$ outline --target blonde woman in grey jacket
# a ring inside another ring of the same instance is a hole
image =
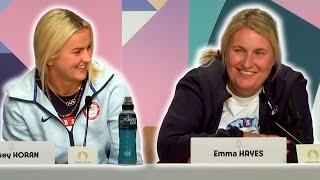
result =
[[[130,96],[130,92],[125,82],[109,68],[99,61],[92,60],[93,50],[93,33],[91,25],[85,20],[76,14],[69,10],[63,9],[52,9],[43,15],[37,24],[34,35],[34,50],[36,67],[21,78],[10,85],[6,90],[7,95],[4,102],[3,121],[3,139],[14,141],[51,141],[55,142],[56,148],[56,163],[67,163],[67,150],[68,146],[82,146],[84,141],[85,129],[86,123],[85,98],[90,95],[93,99],[89,113],[89,125],[87,136],[87,144],[94,145],[98,148],[98,159],[99,163],[109,163],[116,164],[118,156],[119,144],[118,116],[121,111],[121,107],[124,97]],[[137,161],[140,165],[142,161],[140,150],[139,130],[136,139],[137,145]]]

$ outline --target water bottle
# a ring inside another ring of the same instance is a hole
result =
[[[136,143],[137,120],[135,112],[133,111],[134,107],[131,97],[124,97],[124,102],[122,106],[122,110],[123,110],[119,115],[119,148],[118,163],[121,164],[137,164]]]

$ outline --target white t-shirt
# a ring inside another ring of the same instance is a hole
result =
[[[248,132],[259,133],[259,95],[261,91],[261,89],[255,94],[253,96],[246,98],[242,98],[237,96],[233,94],[227,86],[226,88],[227,90],[232,96],[223,103],[223,107],[222,114],[219,126],[218,128],[220,129],[224,129],[228,130],[231,126],[233,126],[237,127],[244,132]]]

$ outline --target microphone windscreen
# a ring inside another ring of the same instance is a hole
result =
[[[86,96],[85,100],[85,104],[88,108],[92,103],[92,98],[93,100],[92,96]]]

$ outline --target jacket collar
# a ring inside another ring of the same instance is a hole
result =
[[[214,101],[212,102],[218,102],[213,104],[215,104],[218,106],[213,108],[216,109],[218,109],[224,101],[225,101],[232,96],[228,93],[226,89],[226,85],[228,80],[227,70],[226,72],[225,67],[222,61],[223,60],[217,59],[209,66],[214,66],[210,68],[212,68],[212,71],[211,76],[215,77],[219,77],[218,78],[214,78],[215,84],[215,85],[212,90],[213,91],[213,95]]]
[[[36,68],[34,68],[25,75],[17,80],[11,85],[6,88],[6,92],[9,97],[21,100],[22,101],[28,101],[40,105],[41,108],[45,109],[58,118],[59,117],[55,109],[47,97],[36,83]],[[113,77],[113,73],[110,69],[106,69],[106,67],[100,66],[103,69],[100,69],[95,78],[95,81],[87,81],[84,92],[81,99],[80,104],[80,111],[85,104],[85,96],[94,96],[99,93],[103,89],[104,89]]]
[[[35,92],[36,92],[35,89],[35,72],[36,72],[35,67],[34,69],[28,72],[23,77],[19,78],[18,78],[11,84],[5,88],[5,90],[8,96],[12,98],[20,99],[26,101],[32,101],[34,100]]]

